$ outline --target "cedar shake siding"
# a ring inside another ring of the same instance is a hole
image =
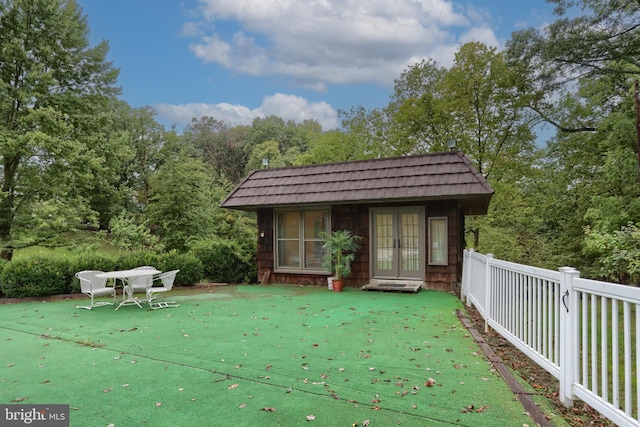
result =
[[[424,288],[447,291],[454,290],[461,276],[461,264],[464,247],[464,215],[486,214],[493,190],[484,178],[458,150],[444,153],[286,168],[264,169],[251,172],[223,201],[222,207],[257,211],[258,247],[257,259],[259,278],[268,277],[268,283],[284,283],[325,286],[329,273],[293,271],[276,268],[276,212],[285,209],[327,209],[330,216],[330,230],[346,229],[362,237],[350,275],[345,278],[345,286],[362,287],[373,278],[371,237],[372,229],[371,219],[372,210],[383,208],[419,208],[424,210],[424,266],[424,277],[420,277]],[[426,220],[432,217],[447,218],[447,259],[445,265],[429,265],[428,258],[430,238]]]

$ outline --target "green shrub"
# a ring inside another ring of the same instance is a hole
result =
[[[31,256],[8,262],[0,262],[0,291],[3,296],[13,298],[45,296],[80,292],[80,283],[75,277],[76,273],[83,270],[95,270],[108,271],[129,269],[145,265],[153,266],[162,271],[180,270],[175,281],[176,286],[189,286],[200,282],[204,277],[202,261],[192,254],[182,254],[175,252],[160,254],[152,252],[131,252],[116,257],[87,252],[83,252],[72,257]]]
[[[85,270],[92,270],[109,271],[114,270],[117,263],[115,256],[109,256],[93,253],[83,253],[69,259],[69,267],[71,275],[70,291],[73,293],[80,293],[80,281],[74,276],[77,272]]]
[[[1,272],[9,263],[10,262],[4,259],[0,259],[0,278],[1,276]],[[1,282],[1,278],[0,281],[0,297],[1,297],[5,296],[2,290]]]
[[[240,245],[233,241],[219,240],[209,240],[197,242],[192,248],[192,253],[201,261],[204,268],[204,276],[209,280],[219,283],[255,283],[257,280],[257,274],[255,258],[255,251],[248,251],[243,249]]]
[[[174,251],[162,255],[157,267],[163,271],[180,270],[176,277],[174,284],[178,286],[191,286],[201,281],[204,277],[203,270],[203,265],[201,261],[192,254],[178,253]]]
[[[71,273],[70,264],[67,259],[34,257],[34,258],[13,261],[6,264],[0,275],[0,288],[6,297],[15,298],[47,296],[70,293],[73,273]]]
[[[152,266],[161,269],[160,267],[162,256],[154,252],[146,251],[136,251],[122,254],[117,259],[115,268],[118,270],[125,270],[143,266]]]

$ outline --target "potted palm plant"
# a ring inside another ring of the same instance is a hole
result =
[[[355,252],[359,249],[359,245],[355,242],[362,236],[352,235],[349,230],[336,230],[330,233],[321,233],[320,235],[325,241],[323,247],[325,250],[325,254],[323,258],[323,267],[334,274],[333,280],[333,291],[337,292],[341,292],[343,287],[343,278],[349,275],[351,271],[351,263],[355,258]]]

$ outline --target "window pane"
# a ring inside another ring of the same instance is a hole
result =
[[[300,268],[299,245],[299,240],[278,240],[278,267]]]
[[[429,221],[430,256],[430,262],[436,264],[447,264],[447,223],[446,218],[430,218]]]
[[[327,232],[328,215],[328,211],[309,211],[304,213],[304,235],[305,239],[320,239],[319,234],[322,232]]]
[[[300,212],[282,212],[278,214],[278,239],[299,239],[299,226]]]
[[[322,246],[326,241],[319,236],[323,232],[328,232],[328,211],[306,211],[303,213],[304,219],[304,268],[315,269],[322,269],[322,261],[325,251]]]
[[[305,241],[305,268],[322,269],[322,262],[325,250],[323,248],[324,241]]]

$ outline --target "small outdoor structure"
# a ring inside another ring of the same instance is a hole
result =
[[[325,286],[330,273],[322,268],[323,245],[322,232],[344,229],[362,237],[350,275],[345,280],[346,286],[362,287],[370,285],[396,289],[403,286],[449,291],[455,288],[461,276],[464,241],[464,215],[485,215],[494,190],[459,150],[442,153],[284,168],[262,169],[251,172],[222,202],[221,207],[256,211],[258,227],[258,275],[266,282]]]

